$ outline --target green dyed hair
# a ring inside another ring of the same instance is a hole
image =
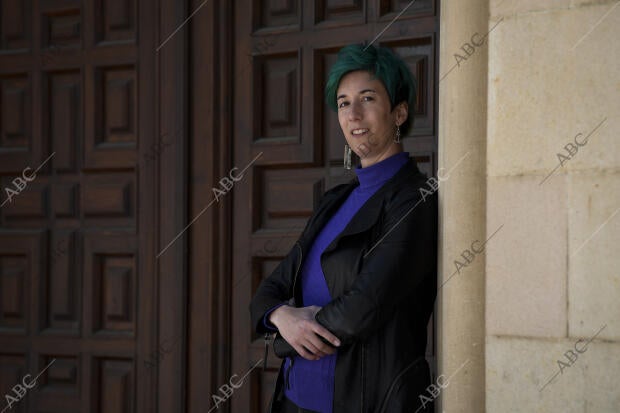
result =
[[[360,44],[351,44],[340,49],[337,60],[330,70],[325,88],[325,96],[327,105],[333,110],[337,112],[337,89],[343,76],[354,71],[366,71],[382,82],[390,99],[391,105],[390,110],[393,110],[396,105],[402,102],[408,102],[408,118],[401,126],[401,131],[405,136],[409,131],[414,119],[414,108],[416,97],[416,86],[414,77],[403,60],[387,47],[379,47],[372,45],[367,47]]]

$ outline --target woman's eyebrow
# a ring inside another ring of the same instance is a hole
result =
[[[360,90],[359,94],[369,93],[378,93],[375,90],[371,89],[365,89],[361,91]],[[347,96],[346,94],[342,94],[338,96],[337,99],[338,100]]]

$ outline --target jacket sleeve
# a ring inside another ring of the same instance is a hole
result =
[[[398,307],[411,298],[427,277],[436,277],[437,245],[437,194],[425,195],[416,190],[408,190],[406,195],[400,194],[394,198],[393,205],[387,206],[379,237],[364,253],[366,257],[350,289],[344,294],[333,299],[316,314],[315,319],[334,334],[345,344],[367,338],[393,317]]]
[[[263,323],[267,330],[274,331],[272,332],[278,331],[277,327],[270,322],[269,319],[269,315],[278,308],[288,303],[284,302],[286,303],[281,303],[273,307],[266,312],[263,317]]]
[[[296,244],[270,275],[266,278],[262,280],[250,304],[250,312],[253,329],[258,333],[270,333],[274,331],[267,328],[264,322],[264,316],[268,311],[292,298],[292,289],[293,279],[298,253],[298,246]]]
[[[268,311],[274,309],[273,307],[288,301],[290,305],[294,305],[293,300],[293,280],[297,267],[301,248],[297,242],[290,251],[271,274],[261,282],[250,304],[251,321],[254,331],[260,333],[273,332],[274,330],[267,328],[264,317]],[[340,190],[347,184],[341,184],[325,192],[319,201],[317,206],[312,215],[308,220],[299,238],[302,238],[309,228],[317,214],[321,209],[323,205],[323,201],[331,194]]]

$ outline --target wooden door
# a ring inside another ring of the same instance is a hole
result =
[[[371,42],[390,47],[403,57],[417,78],[419,86],[413,134],[404,138],[404,149],[414,155],[422,171],[430,176],[435,174],[437,167],[437,110],[438,2],[433,0],[403,1],[372,0],[360,1],[261,1],[239,0],[235,12],[234,137],[233,165],[241,169],[253,162],[246,175],[245,182],[235,188],[233,227],[232,298],[232,372],[242,375],[263,358],[263,339],[251,331],[248,309],[249,302],[262,278],[266,277],[294,244],[320,195],[335,185],[350,180],[354,175],[344,172],[342,161],[344,140],[336,115],[325,106],[323,90],[327,74],[340,48],[351,43]],[[249,383],[236,392],[230,403],[234,412],[263,412],[268,404],[281,360],[270,354],[266,373],[257,368],[251,371]],[[429,336],[428,357],[434,366],[432,325]]]
[[[167,157],[165,171],[181,170],[177,161],[182,133],[175,108],[174,93],[162,92],[171,102],[158,107],[157,62],[178,61],[178,47],[184,40],[183,34],[158,51],[158,38],[165,38],[185,16],[184,2],[140,0],[9,0],[0,2],[0,175],[2,203],[0,218],[0,410],[8,407],[6,397],[25,376],[41,374],[36,383],[8,412],[156,412],[158,405],[182,406],[177,395],[183,373],[161,375],[176,371],[166,365],[183,353],[182,320],[175,320],[180,330],[164,329],[158,305],[165,299],[170,311],[180,314],[175,289],[165,288],[158,294],[158,284],[179,283],[176,279],[159,281],[156,271],[159,233],[182,221],[172,207],[160,206],[156,200],[161,159]],[[170,262],[177,254],[174,248],[159,263],[172,273]],[[169,350],[162,361],[161,344]],[[171,87],[175,82],[160,76]],[[160,214],[167,219],[160,228]],[[169,64],[167,76],[174,77]]]

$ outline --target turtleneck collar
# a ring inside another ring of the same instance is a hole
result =
[[[409,152],[399,152],[381,161],[367,167],[363,168],[359,164],[355,169],[356,174],[360,184],[358,190],[366,191],[376,189],[383,185],[387,181],[403,166],[407,163],[409,156]]]

